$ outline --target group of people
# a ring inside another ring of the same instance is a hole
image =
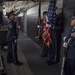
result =
[[[61,32],[61,27],[59,23],[60,23],[59,19],[58,18],[56,24],[54,24],[50,27],[52,40],[52,45],[51,43],[50,47],[47,47],[45,43],[43,44],[42,49],[41,57],[46,57],[48,54],[49,51],[50,58],[50,59],[51,60],[47,61],[48,65],[52,65],[60,61],[60,51],[61,39],[61,35],[60,30]],[[64,37],[63,41],[64,39],[63,48],[64,46],[67,50],[65,62],[64,67],[64,71],[65,75],[75,75],[75,13],[73,13],[71,22],[71,26],[73,26],[68,35],[65,37]],[[15,15],[13,11],[11,12],[7,15],[9,19],[8,24],[7,22],[8,30],[7,37],[8,47],[7,62],[10,63],[14,63],[16,65],[22,65],[23,63],[18,60],[17,51],[17,43],[18,35],[16,29],[17,29],[16,25],[17,25],[15,21]],[[43,32],[43,27],[44,25],[43,20],[44,19],[47,13],[47,11],[45,11],[44,13],[43,11],[43,19],[41,21],[40,29],[41,33],[42,36]],[[43,42],[42,37],[41,35],[41,40],[40,41],[42,40]]]
[[[63,38],[63,43],[64,41],[63,46],[64,47],[65,47],[67,51],[66,50],[66,54],[65,59],[66,57],[64,64],[65,62],[64,67],[64,71],[65,75],[75,75],[75,13],[73,13],[71,21],[71,26],[72,26],[71,30],[70,30],[68,35]],[[51,31],[52,43],[49,48],[45,43],[44,43],[42,47],[42,50],[41,57],[46,57],[48,54],[49,51],[50,59],[51,60],[47,61],[48,65],[52,65],[60,61],[60,53],[61,39],[61,33],[60,35],[61,31],[60,33],[61,29],[61,28],[59,23],[56,23],[54,27],[56,28],[54,29],[51,28],[54,26],[50,27]],[[41,31],[41,35],[42,37],[44,23],[42,22],[44,22],[43,19],[42,19],[40,27]],[[46,11],[44,12],[43,13],[44,18],[43,16],[44,19],[47,13]],[[59,21],[59,19],[56,20]]]
[[[38,26],[38,28],[37,32],[40,28],[40,34],[38,40],[37,44],[38,43],[37,45],[41,45],[40,44],[42,45],[42,50],[41,57],[47,57],[47,56],[49,52],[49,56],[50,58],[48,62],[47,60],[48,65],[52,65],[59,62],[60,60],[60,52],[61,38],[61,26],[60,22],[61,24],[60,19],[58,16],[57,19],[56,24],[54,24],[50,26],[51,33],[50,36],[51,34],[52,43],[49,48],[45,43],[43,39],[43,36],[42,36],[44,32],[44,18],[46,17],[47,13],[47,11],[44,11],[43,14],[43,19],[41,21],[40,26]],[[56,15],[56,14],[55,13],[55,15]]]

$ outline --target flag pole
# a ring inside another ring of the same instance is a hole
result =
[[[38,23],[40,26],[41,20],[41,0],[39,0],[39,4],[38,15]]]
[[[39,4],[38,13],[38,24],[40,27],[41,19],[41,0],[39,0]],[[40,37],[40,29],[39,27],[38,34]]]
[[[41,0],[38,0],[39,4],[38,11],[38,17],[37,30],[37,36],[35,38],[38,40],[37,47],[40,47],[41,43],[40,45],[40,36],[41,34],[40,29],[41,17]]]

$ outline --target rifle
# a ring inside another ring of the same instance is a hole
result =
[[[65,74],[64,73],[64,69],[65,59],[67,52],[67,48],[64,49],[64,54],[62,62],[61,71],[61,75]]]

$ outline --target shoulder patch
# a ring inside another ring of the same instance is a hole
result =
[[[13,26],[10,22],[9,24],[9,28],[13,28]]]

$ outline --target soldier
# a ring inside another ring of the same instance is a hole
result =
[[[22,65],[24,63],[19,62],[17,54],[17,37],[16,26],[16,22],[14,21],[15,19],[15,15],[13,11],[11,11],[11,12],[7,14],[9,20],[7,24],[8,28],[7,39],[8,44],[8,48],[7,61],[9,63],[14,63],[16,65]]]
[[[61,24],[62,26],[61,21],[60,14],[59,16],[57,15],[56,25],[56,29],[55,29],[57,33],[57,46],[56,55],[56,59],[55,60],[57,63],[60,62],[60,55],[61,43]]]
[[[55,59],[55,55],[56,51],[54,50],[57,50],[57,34],[56,30],[60,27],[56,25],[57,20],[56,22],[56,20],[57,16],[54,12],[53,15],[55,15],[54,18],[55,16],[55,20],[53,21],[54,20],[50,21],[51,25],[50,27],[51,31],[52,43],[49,48],[48,46],[44,44],[42,52],[42,55],[40,56],[45,57],[48,55],[48,51],[49,53],[50,60],[46,62],[49,64],[47,65],[52,65],[56,63]]]
[[[65,41],[63,45],[63,46],[67,48],[67,52],[65,61],[64,70],[65,75],[75,75],[75,13],[73,13],[71,22],[71,26],[73,26],[73,27],[70,31],[68,35],[69,36],[64,37],[64,41]]]
[[[42,50],[41,57],[46,57],[48,53],[48,49],[44,42],[43,43]],[[42,18],[40,27],[41,31],[41,34],[43,34],[43,29],[44,23],[44,19],[47,14],[47,11],[44,11],[43,14],[43,20]]]
[[[56,18],[56,22],[54,24],[52,21],[51,25],[51,29],[50,27],[51,31],[52,43],[50,46],[49,54],[50,56],[50,60],[48,62],[49,65],[50,61],[51,60],[52,60],[56,63],[58,63],[60,60],[60,55],[61,41],[61,21],[59,16],[55,13],[54,14]]]
[[[42,46],[43,48],[43,41],[42,37],[43,31],[44,21],[43,21],[47,13],[47,11],[44,11],[43,14],[43,19],[41,21],[40,25],[37,25],[37,31],[36,32],[37,36],[35,37],[37,40],[37,47]],[[42,53],[45,51],[42,51],[41,56],[42,54]]]

